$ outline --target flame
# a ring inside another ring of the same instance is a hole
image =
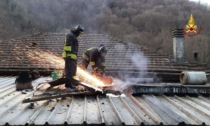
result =
[[[86,82],[87,80],[87,83],[97,87],[101,87],[105,86],[105,84],[97,78],[93,76],[88,72],[79,67],[77,67],[77,75],[82,78],[84,78],[82,79]]]

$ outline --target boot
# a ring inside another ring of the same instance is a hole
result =
[[[78,80],[72,79],[71,81],[74,86],[80,85],[81,82]]]
[[[63,84],[64,84],[68,81],[67,80],[66,78],[59,78],[59,79],[49,82],[49,83],[52,87],[57,86]]]

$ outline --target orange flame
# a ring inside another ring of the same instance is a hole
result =
[[[90,84],[97,87],[101,87],[105,86],[105,84],[97,78],[91,75],[91,74],[84,70],[79,67],[77,67],[77,75],[82,78],[83,78],[83,80],[89,84]]]

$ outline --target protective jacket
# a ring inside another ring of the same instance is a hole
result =
[[[67,33],[64,43],[64,50],[62,54],[62,56],[65,60],[65,78],[69,80],[70,81],[67,81],[65,86],[68,87],[72,87],[73,84],[74,86],[74,82],[77,81],[76,78],[77,63],[77,59],[78,47],[79,46],[77,38],[73,33],[69,33],[68,35]]]
[[[97,47],[94,47],[90,48],[86,51],[83,54],[82,67],[87,69],[87,68],[89,64],[89,62],[91,66],[94,71],[94,72],[98,73],[102,73],[100,74],[103,75],[105,71],[106,66],[105,65],[105,57],[100,54],[100,52],[99,52]]]
[[[74,34],[67,34],[64,42],[64,50],[62,54],[63,59],[64,58],[69,57],[74,60],[78,59],[77,58],[78,46],[79,46],[77,38]]]

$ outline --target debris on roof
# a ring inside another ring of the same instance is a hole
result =
[[[208,96],[199,95],[195,96],[186,95],[182,96],[176,95],[169,95],[161,94],[157,95],[151,94],[146,94],[135,96],[128,95],[128,96],[123,95],[115,97],[111,96],[103,96],[99,95],[93,96],[78,96],[68,97],[64,99],[60,98],[53,100],[48,100],[31,103],[21,104],[22,100],[33,95],[33,91],[15,91],[15,77],[0,77],[0,125],[69,125],[178,125],[210,125],[210,101]],[[46,77],[42,77],[33,81],[31,85],[35,86],[41,82],[48,81],[52,78]]]

